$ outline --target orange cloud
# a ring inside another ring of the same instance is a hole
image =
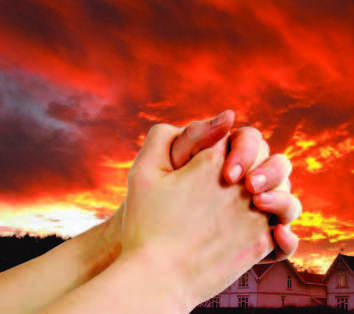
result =
[[[293,225],[303,240],[294,258],[315,265],[329,262],[311,254],[330,257],[341,247],[349,247],[353,242],[352,188],[354,181],[352,164],[354,141],[354,63],[353,59],[354,45],[352,38],[353,2],[323,0],[320,5],[310,1],[200,1],[169,1],[155,0],[144,2],[131,0],[117,1],[98,0],[57,3],[47,0],[25,2],[19,5],[12,1],[0,1],[0,171],[2,178],[0,182],[0,220],[3,232],[11,232],[18,229],[42,233],[46,230],[64,234],[76,231],[65,227],[69,219],[55,210],[77,212],[76,220],[77,230],[107,218],[114,212],[126,195],[127,172],[152,125],[161,122],[182,126],[198,119],[206,119],[228,108],[236,112],[236,126],[253,125],[261,130],[273,153],[283,153],[291,159],[294,169],[291,177],[293,190],[303,203],[304,217]],[[29,217],[37,214],[33,207],[49,215],[32,222]],[[26,223],[15,223],[10,215],[21,215]],[[47,221],[52,215],[57,227]]]

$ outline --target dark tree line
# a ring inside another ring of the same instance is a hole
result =
[[[50,235],[46,237],[32,236],[26,234],[25,236],[21,237],[16,236],[16,235],[4,237],[0,237],[0,272],[4,271],[15,266],[37,257],[45,253],[65,241],[64,239],[56,235]]]
[[[66,241],[66,240],[56,235],[50,235],[46,237],[32,236],[27,234],[22,237],[15,236],[0,237],[0,272],[4,271],[18,265],[37,257],[43,254]],[[195,308],[190,314],[227,314],[231,313],[236,314],[238,313],[243,314],[266,314],[270,313],[275,314],[295,314],[299,313],[306,314],[335,314],[344,313],[343,311],[326,307],[297,308],[287,307],[288,308],[270,309],[251,309],[229,308],[209,309],[211,308]]]

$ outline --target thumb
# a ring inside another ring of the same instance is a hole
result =
[[[233,125],[235,116],[233,110],[226,110],[212,119],[213,120],[208,120],[194,121],[188,125],[180,136],[178,136],[172,145],[171,154],[171,159],[174,169],[178,169],[188,162],[192,157],[200,151],[213,145],[226,135]]]
[[[157,124],[150,128],[144,143],[137,156],[134,163],[133,167],[138,167],[144,169],[145,172],[152,172],[148,174],[155,175],[170,172],[174,170],[173,165],[172,167],[170,156],[171,146],[176,137],[183,132],[183,128],[176,127],[165,123]]]
[[[207,173],[208,177],[212,177],[216,176],[221,180],[222,176],[221,170],[227,155],[228,146],[229,132],[223,137],[217,143],[210,147],[198,152],[197,154],[193,156],[191,160],[185,165],[181,168],[175,171],[175,173],[180,173],[180,174],[192,172],[198,169],[202,172]]]

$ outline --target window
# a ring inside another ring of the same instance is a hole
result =
[[[348,297],[336,297],[337,301],[337,308],[339,308],[343,310],[348,311]]]
[[[238,299],[238,307],[241,308],[248,308],[248,297],[246,296],[239,296]]]
[[[286,296],[281,296],[282,303],[282,307],[285,307],[285,300]]]
[[[248,287],[248,272],[247,272],[241,276],[239,280],[239,287]]]
[[[348,286],[347,279],[347,273],[344,271],[339,271],[337,277],[337,287],[346,287]]]
[[[292,289],[292,276],[290,275],[288,275],[287,283],[287,287],[288,289]]]
[[[212,308],[219,308],[220,306],[220,297],[214,297],[211,299],[210,306]]]

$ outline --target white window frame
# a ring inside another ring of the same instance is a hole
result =
[[[218,296],[216,296],[212,298],[210,302],[210,308],[220,308],[220,297]]]
[[[239,282],[238,287],[243,288],[245,288],[249,286],[249,275],[247,271],[246,273],[245,273],[239,278]]]
[[[249,296],[247,295],[238,295],[237,298],[237,303],[239,308],[249,308]]]
[[[336,296],[336,306],[337,308],[344,309],[346,311],[348,311],[349,297],[350,296]]]
[[[292,284],[292,275],[289,274],[287,277],[287,289],[293,289]]]
[[[348,287],[348,276],[346,271],[338,271],[337,276],[337,288],[341,288]]]

